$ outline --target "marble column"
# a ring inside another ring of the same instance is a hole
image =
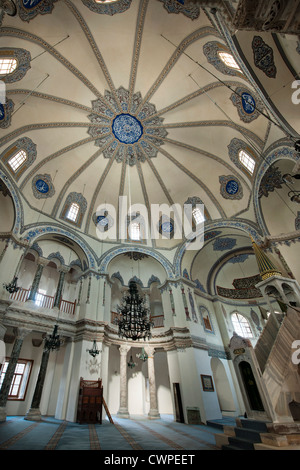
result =
[[[6,349],[5,345],[4,338],[6,331],[6,327],[0,323],[0,364],[2,364],[5,362],[6,356]]]
[[[127,354],[131,346],[124,346],[119,347],[120,355],[120,405],[118,413],[118,416],[124,418],[129,418],[128,405],[128,398],[127,375]]]
[[[148,365],[149,384],[150,404],[150,409],[148,414],[148,418],[151,419],[159,419],[160,415],[158,409],[158,405],[156,385],[155,376],[154,359],[154,355],[155,351],[153,347],[145,347],[145,351],[147,352],[148,356],[148,361],[147,359]]]
[[[37,421],[41,421],[40,403],[42,395],[44,383],[46,375],[50,351],[45,349],[43,352],[40,369],[32,401],[31,406],[24,419],[28,420]]]
[[[24,338],[32,331],[24,328],[15,328],[14,332],[16,336],[10,359],[5,375],[0,392],[0,422],[5,421],[6,419],[6,406],[10,388],[22,346]]]
[[[39,286],[43,271],[44,267],[44,266],[50,261],[46,260],[39,259],[38,264],[38,265],[32,285],[30,293],[28,298],[27,301],[32,301],[34,302],[36,298],[36,294],[38,293]]]
[[[53,308],[55,308],[59,309],[61,300],[62,298],[65,275],[67,271],[66,269],[61,268],[60,273],[58,284],[55,296]]]

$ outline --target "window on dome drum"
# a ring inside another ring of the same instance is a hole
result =
[[[8,398],[10,400],[24,400],[26,394],[27,386],[29,380],[30,374],[32,367],[33,361],[29,360],[22,360],[20,359],[17,363],[14,373],[12,381],[10,387]],[[3,363],[0,372],[0,388],[1,388],[9,362],[8,360]]]
[[[252,338],[253,336],[252,331],[250,325],[248,321],[243,315],[236,313],[235,313],[231,315],[232,325],[233,323],[234,330],[239,336],[247,338]]]
[[[204,216],[199,208],[194,208],[192,211],[193,217],[195,221],[196,224],[199,224],[205,221],[205,216]]]
[[[0,58],[0,76],[9,74],[13,72],[17,67],[17,60],[13,58],[7,57],[5,58]]]
[[[218,54],[220,58],[224,63],[227,66],[240,72],[242,72],[239,66],[235,60],[232,55],[226,52],[218,52]]]
[[[25,151],[23,150],[21,150],[18,152],[12,157],[8,160],[8,163],[14,172],[16,172],[22,165],[26,160],[27,159],[27,155]]]
[[[140,234],[141,236],[140,229],[140,224],[135,222],[131,223],[129,231],[130,239],[135,241],[139,241],[140,239]]]
[[[72,221],[72,222],[76,222],[77,220],[80,209],[79,205],[76,203],[72,203],[67,213],[66,218]]]
[[[242,149],[239,153],[239,159],[242,165],[252,174],[253,174],[255,167],[255,160],[247,153],[243,150]]]

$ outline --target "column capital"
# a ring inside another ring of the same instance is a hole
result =
[[[42,257],[38,257],[37,264],[42,266],[44,267],[49,263],[49,259],[44,258]]]
[[[65,274],[69,272],[70,268],[71,267],[67,266],[61,265],[58,269],[57,267],[57,271],[60,273],[64,273]]]
[[[16,339],[20,339],[22,340],[28,335],[32,332],[32,330],[22,327],[15,327],[13,330],[14,333],[16,337]]]
[[[148,355],[148,357],[154,356],[155,352],[155,347],[148,345],[146,346],[144,346],[144,348],[146,352]]]
[[[127,345],[120,345],[119,350],[121,355],[124,355],[128,353],[128,352],[131,348],[131,346]]]

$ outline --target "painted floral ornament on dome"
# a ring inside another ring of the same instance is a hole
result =
[[[130,8],[132,0],[82,0],[82,3],[92,11],[95,13],[102,14],[110,15],[111,16],[115,14],[122,13]]]
[[[144,100],[139,92],[130,96],[129,91],[121,87],[114,94],[108,91],[105,92],[103,99],[98,99],[92,102],[93,113],[88,116],[92,124],[87,131],[91,136],[95,138],[95,145],[103,149],[103,154],[104,158],[113,158],[119,163],[124,161],[131,166],[135,165],[138,162],[143,162],[150,158],[156,157],[160,146],[164,143],[163,138],[167,136],[167,131],[161,126],[164,119],[158,116],[154,105]]]

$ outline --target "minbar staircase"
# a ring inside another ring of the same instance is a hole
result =
[[[234,425],[223,424],[221,420],[213,421],[208,421],[206,425],[220,429],[224,432],[215,434],[216,446],[223,450],[300,450],[300,422],[296,422],[283,425],[266,422],[243,418],[236,418]]]

